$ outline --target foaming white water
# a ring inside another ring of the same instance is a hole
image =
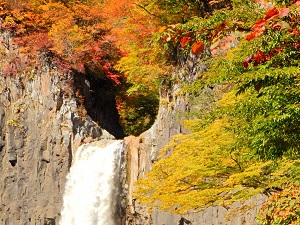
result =
[[[116,225],[116,215],[117,201],[119,194],[119,188],[120,180],[119,176],[122,147],[122,141],[108,141],[108,143],[104,143],[98,142],[81,146],[76,152],[74,162],[71,167],[67,180],[63,203],[62,218],[59,225]]]

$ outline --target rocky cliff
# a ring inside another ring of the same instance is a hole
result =
[[[42,58],[41,65],[38,70],[33,70],[13,76],[5,76],[0,69],[0,169],[1,173],[0,180],[0,224],[7,225],[14,225],[18,224],[27,225],[57,225],[59,221],[66,176],[71,165],[73,152],[82,143],[105,138],[114,138],[111,134],[117,137],[123,137],[123,132],[118,123],[118,115],[115,107],[114,96],[106,90],[111,89],[110,84],[104,79],[90,77],[72,72],[59,72],[55,65],[51,62],[51,58]],[[1,43],[7,43],[0,46],[2,66],[11,55],[18,56],[18,51],[13,45],[11,37],[7,33],[1,35]],[[79,98],[83,99],[85,103],[78,101]],[[110,135],[105,129],[109,130]]]

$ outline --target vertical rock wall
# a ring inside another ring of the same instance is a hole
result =
[[[86,93],[95,93],[98,97],[103,89],[95,90],[101,81],[94,82],[92,87],[86,84],[92,83],[87,78],[70,72],[62,73],[51,63],[51,58],[46,58],[41,61],[40,69],[33,69],[29,72],[12,76],[4,75],[3,68],[12,57],[18,57],[18,50],[14,45],[8,32],[0,34],[0,43],[6,43],[0,46],[0,176],[0,225],[58,225],[59,223],[62,200],[67,174],[72,162],[72,155],[80,144],[102,139],[113,139],[114,137],[97,125],[100,124],[105,126],[118,136],[122,136],[122,130],[118,123],[113,95],[101,102]],[[78,92],[85,101],[85,105],[91,105],[88,111],[77,102]],[[98,116],[96,124],[87,113],[94,113]]]
[[[5,78],[0,77],[0,132],[1,136],[0,143],[0,169],[1,173],[0,180],[0,223],[4,225],[13,225],[20,224],[25,225],[46,224],[53,225],[58,223],[66,176],[72,160],[72,153],[83,141],[88,142],[96,138],[103,137],[112,138],[109,134],[102,135],[106,132],[102,130],[88,117],[80,119],[72,88],[69,83],[72,77],[63,76],[55,72],[48,67],[44,67],[44,71],[37,74],[31,79],[23,80],[9,77]]]
[[[76,104],[74,100],[63,99],[61,90],[57,87],[62,83],[57,75],[50,74],[48,70],[25,82],[24,82],[14,78],[0,78],[0,83],[1,139],[2,150],[0,154],[0,162],[1,178],[0,187],[1,193],[0,206],[1,213],[0,220],[4,225],[25,224],[55,224],[59,215],[62,194],[64,189],[65,177],[71,162],[72,126],[71,115]]]

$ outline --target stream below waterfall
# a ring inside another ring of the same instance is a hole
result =
[[[120,188],[121,184],[120,179],[122,155],[123,141],[115,140],[103,140],[83,145],[79,147],[74,156],[73,161],[67,180],[63,201],[63,209],[62,209],[60,225],[114,225],[118,224],[118,211],[120,195]]]

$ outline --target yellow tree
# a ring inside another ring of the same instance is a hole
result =
[[[134,196],[141,202],[148,205],[150,209],[157,207],[163,210],[168,210],[178,213],[183,213],[199,211],[208,206],[214,204],[226,206],[237,200],[244,200],[256,194],[263,192],[274,191],[273,187],[280,187],[286,183],[287,179],[291,182],[297,180],[300,176],[298,170],[299,160],[284,158],[280,161],[274,162],[270,160],[266,161],[260,161],[253,150],[246,147],[237,147],[235,139],[236,137],[235,128],[247,121],[224,115],[221,117],[214,119],[212,123],[208,125],[202,125],[208,123],[202,120],[192,120],[186,121],[186,126],[190,128],[192,134],[181,134],[174,136],[172,141],[161,150],[159,159],[153,166],[152,171],[146,173],[144,178],[137,181],[137,189]],[[231,110],[236,101],[234,91],[224,96],[219,105],[222,109]],[[249,98],[246,94],[243,98]]]

